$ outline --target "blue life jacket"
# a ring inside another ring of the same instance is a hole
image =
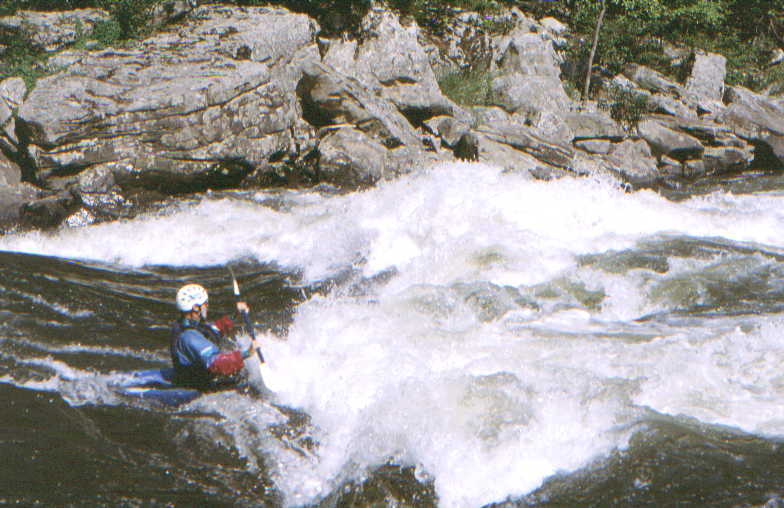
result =
[[[219,331],[207,324],[186,318],[182,318],[173,325],[172,332],[172,338],[170,346],[170,351],[175,374],[175,383],[182,386],[189,386],[206,389],[216,386],[214,375],[207,370],[214,359],[221,352],[216,344],[221,338]]]

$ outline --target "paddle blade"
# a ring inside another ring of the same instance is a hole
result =
[[[249,385],[258,393],[264,395],[271,394],[273,393],[266,383],[261,363],[256,355],[252,355],[247,359],[245,361],[245,368]]]
[[[253,325],[247,312],[242,312],[242,316],[250,339],[250,346],[254,352],[245,361],[245,366],[249,384],[259,393],[263,395],[270,395],[274,393],[274,389],[271,388],[269,383],[270,371],[266,364],[255,334]]]

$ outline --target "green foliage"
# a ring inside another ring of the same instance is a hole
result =
[[[588,59],[589,45],[603,1],[607,2],[607,14],[601,31],[595,62],[596,68],[615,75],[626,63],[635,62],[651,67],[673,78],[679,72],[662,53],[663,42],[725,54],[728,59],[728,84],[740,84],[757,90],[781,82],[781,72],[767,67],[773,48],[784,46],[784,5],[774,6],[775,2],[768,0],[572,0],[557,0],[557,3],[570,7],[567,20],[581,41],[570,49],[571,61],[583,63]],[[584,67],[571,77],[576,80],[586,73]]]
[[[49,11],[63,11],[82,8],[102,8],[111,14],[111,20],[106,22],[98,30],[98,38],[111,44],[120,41],[138,37],[150,32],[149,21],[152,8],[163,0],[1,0],[0,15],[10,15],[20,10]]]
[[[31,47],[23,41],[18,38],[14,38],[1,41],[7,46],[0,60],[0,80],[10,77],[19,77],[23,78],[28,89],[32,89],[36,80],[48,73],[43,63],[45,56],[42,52]]]
[[[501,35],[510,33],[515,28],[515,21],[509,17],[504,18],[481,18],[479,26],[483,32],[492,35]]]
[[[236,0],[232,2],[241,5],[263,5],[274,4],[283,6],[293,11],[308,14],[319,22],[323,35],[332,36],[337,36],[341,34],[355,34],[358,30],[360,22],[371,6],[371,0],[280,0],[276,1],[258,0]]]
[[[506,7],[517,7],[534,17],[554,16],[569,25],[576,36],[569,52],[569,61],[585,65],[599,12],[606,1],[607,12],[601,32],[595,60],[595,68],[609,75],[616,74],[627,63],[640,63],[673,77],[679,72],[663,54],[664,42],[722,53],[728,58],[728,84],[739,84],[758,90],[773,86],[784,86],[784,65],[769,68],[768,63],[775,47],[784,47],[784,2],[776,0],[387,0],[388,4],[403,15],[413,18],[422,26],[436,34],[444,33],[458,10],[471,10],[485,14],[483,30],[491,34],[506,33],[512,26],[490,16]],[[64,10],[92,7],[105,8],[112,16],[109,20],[98,24],[91,33],[82,33],[76,47],[83,46],[87,40],[97,40],[104,46],[114,46],[148,34],[151,9],[161,0],[0,0],[0,16],[13,14],[18,10]],[[322,27],[322,34],[327,36],[356,35],[362,18],[370,8],[371,0],[223,0],[236,5],[278,5],[313,16]],[[44,72],[37,51],[1,41],[10,47],[0,59],[0,75],[23,73],[29,81]],[[444,85],[469,102],[482,102],[482,71],[474,71],[467,84],[451,83],[466,70],[442,77]],[[569,77],[578,90],[587,69],[578,66]]]
[[[429,0],[389,0],[390,6],[404,16],[412,17],[421,26],[436,34],[443,34],[457,13],[462,10],[478,12],[487,15],[501,12],[502,5],[494,0],[453,0],[449,1]],[[484,28],[490,33],[502,33],[512,27],[488,19]]]
[[[609,112],[611,117],[615,120],[628,128],[636,126],[644,115],[650,112],[647,103],[646,97],[631,90],[622,87],[612,86],[605,90],[603,96],[599,101],[599,107]]]
[[[554,0],[545,1],[541,0],[499,0],[504,5],[517,7],[523,12],[537,19],[541,19],[545,17],[553,17],[562,20],[570,19],[574,1]]]
[[[491,105],[493,96],[491,83],[493,78],[492,73],[483,68],[469,68],[445,73],[438,78],[438,83],[443,93],[455,102],[459,104],[467,106],[484,105]]]
[[[93,28],[90,38],[99,42],[104,47],[109,47],[117,45],[123,38],[123,34],[122,29],[119,23],[116,19],[112,18],[105,21],[98,22]]]
[[[405,14],[417,17],[421,15],[426,16],[428,11],[440,7],[447,7],[452,9],[456,9],[486,13],[498,12],[502,6],[494,0],[453,0],[449,1],[427,0],[390,0],[390,6]]]
[[[113,44],[119,41],[131,39],[148,34],[151,29],[149,22],[153,7],[161,0],[98,0],[100,7],[108,11],[111,15],[111,19],[97,28],[99,39]]]
[[[3,0],[0,3],[0,16],[11,15],[20,10],[49,11],[64,10],[69,10],[88,7],[94,7],[96,4],[96,0]]]
[[[90,34],[78,25],[75,47],[83,47],[88,40],[97,40],[105,47],[119,44],[126,40],[146,34],[150,30],[148,22],[152,7],[160,0],[5,0],[0,10],[0,14],[5,15],[13,14],[19,10],[62,10],[92,7],[102,7],[112,14],[109,20],[97,23]],[[0,79],[13,76],[18,76],[24,79],[28,89],[32,89],[36,80],[54,71],[46,66],[47,54],[42,50],[34,47],[27,42],[26,38],[15,33],[0,33],[0,44],[7,46],[0,58]]]

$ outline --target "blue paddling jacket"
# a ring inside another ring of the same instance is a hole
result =
[[[234,327],[230,319],[223,317],[214,324],[208,324],[186,318],[181,319],[175,323],[172,329],[172,338],[170,350],[173,365],[175,372],[175,381],[178,385],[202,388],[208,388],[231,381],[231,377],[238,373],[243,368],[243,358],[241,353],[237,351],[222,353],[216,344],[220,339],[225,331]]]

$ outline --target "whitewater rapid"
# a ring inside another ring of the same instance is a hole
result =
[[[417,474],[432,480],[442,506],[477,506],[527,494],[552,475],[579,470],[628,445],[630,438],[654,415],[666,415],[768,436],[784,436],[784,353],[779,346],[782,319],[778,314],[695,320],[637,320],[710,299],[710,278],[759,277],[784,251],[784,194],[735,195],[718,192],[676,203],[650,191],[628,192],[611,179],[571,178],[546,183],[477,163],[446,164],[357,193],[336,195],[292,191],[220,194],[161,213],[126,221],[44,233],[29,233],[0,237],[0,249],[104,262],[120,266],[213,266],[250,258],[299,274],[307,285],[350,272],[350,280],[299,305],[286,338],[263,337],[280,404],[301,409],[311,417],[318,448],[310,456],[270,445],[275,481],[290,506],[316,502],[345,481],[355,480],[389,461],[417,467]],[[732,249],[681,255],[660,246],[680,239],[728,244]],[[665,268],[618,261],[623,252],[660,259]]]

